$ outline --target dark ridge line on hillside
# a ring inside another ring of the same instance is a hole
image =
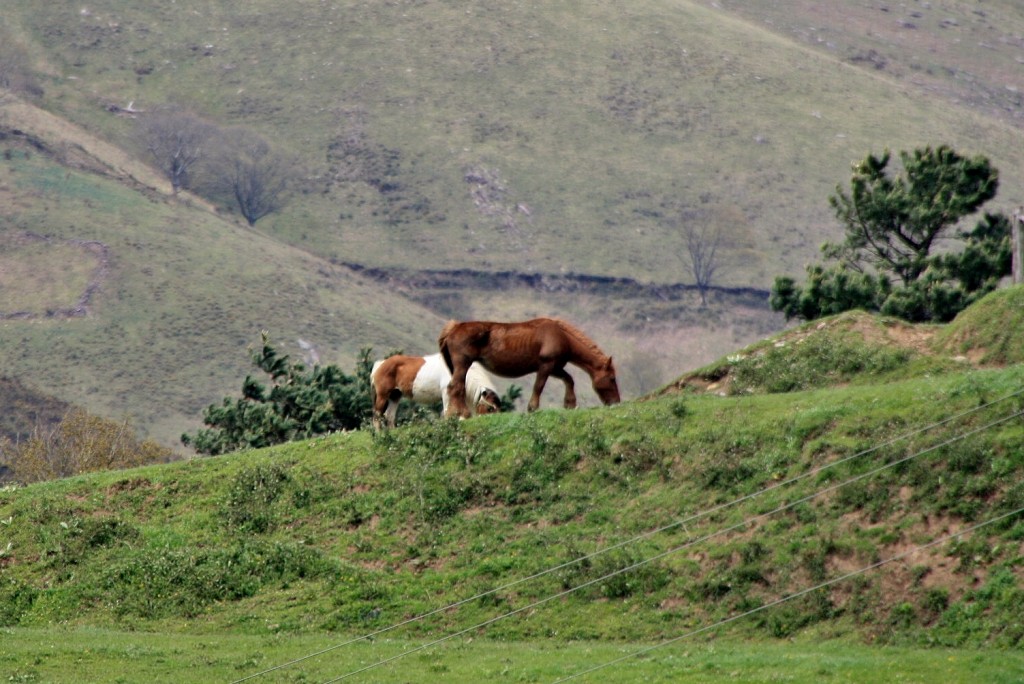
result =
[[[352,271],[377,282],[396,284],[412,287],[452,288],[472,286],[480,289],[495,290],[519,287],[553,293],[592,292],[632,297],[651,297],[666,301],[680,300],[685,293],[699,293],[700,289],[696,284],[674,283],[644,283],[632,278],[569,273],[561,274],[527,273],[515,271],[481,271],[473,269],[412,269],[371,267],[351,262],[335,262]],[[710,286],[705,290],[737,298],[752,298],[766,305],[771,292],[762,288]]]

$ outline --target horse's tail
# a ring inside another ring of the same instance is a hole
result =
[[[450,352],[448,348],[448,338],[458,324],[456,320],[449,320],[445,325],[440,334],[438,340],[438,345],[443,358],[449,372],[454,372],[454,368]]]
[[[373,364],[371,369],[370,378],[370,385],[371,397],[376,397],[376,379],[377,373],[380,368],[383,364],[385,360],[376,360]]]

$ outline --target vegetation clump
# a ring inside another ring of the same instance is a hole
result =
[[[0,462],[11,470],[10,478],[23,483],[29,483],[62,478],[95,471],[129,468],[154,463],[168,462],[178,457],[172,450],[148,439],[139,440],[128,420],[119,422],[92,415],[79,407],[67,412],[56,426],[37,426],[28,437],[14,441],[0,438]]]
[[[814,319],[858,308],[915,321],[946,322],[976,300],[995,289],[1000,278],[1010,273],[1010,218],[1001,214],[987,214],[972,230],[955,233],[963,243],[962,251],[933,254],[937,245],[963,218],[970,215],[995,196],[998,185],[998,172],[984,156],[964,158],[946,145],[899,154],[905,176],[893,177],[886,171],[892,155],[887,151],[881,156],[870,155],[855,165],[849,194],[839,187],[829,201],[845,230],[845,240],[838,244],[826,243],[821,249],[826,258],[837,263],[828,267],[818,264],[808,266],[806,283],[799,287],[791,277],[778,277],[773,284],[770,305],[790,318]]]
[[[194,447],[201,454],[215,455],[247,448],[259,448],[336,431],[357,429],[368,420],[372,409],[369,387],[371,363],[369,348],[361,351],[355,374],[348,375],[335,365],[315,366],[311,369],[282,355],[270,344],[268,334],[264,331],[260,348],[250,352],[253,365],[269,376],[272,384],[269,388],[251,376],[244,378],[241,399],[225,398],[220,406],[212,405],[205,410],[204,421],[210,428],[181,436],[183,444]]]

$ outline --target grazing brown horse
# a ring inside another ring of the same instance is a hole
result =
[[[620,399],[613,362],[589,338],[572,325],[558,319],[539,318],[528,321],[508,323],[480,321],[458,322],[449,320],[439,336],[439,347],[452,376],[448,386],[449,400],[445,415],[469,416],[466,404],[466,374],[471,364],[477,362],[496,375],[513,378],[536,372],[536,378],[528,407],[530,412],[538,408],[542,391],[549,376],[561,379],[565,384],[564,408],[576,408],[573,378],[564,370],[567,362],[580,367],[591,377],[593,389],[605,405],[618,403]]]
[[[451,374],[439,353],[423,357],[396,355],[374,362],[371,372],[371,388],[374,402],[373,421],[374,427],[379,430],[382,426],[382,418],[386,419],[388,427],[395,427],[398,404],[402,396],[421,404],[430,404],[441,401],[446,410],[448,403],[447,389]],[[468,371],[466,381],[470,402],[477,414],[486,414],[500,411],[501,399],[494,388],[496,384],[491,376],[476,363]]]

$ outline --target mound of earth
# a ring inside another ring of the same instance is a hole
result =
[[[902,350],[906,362],[924,358],[956,368],[966,363],[974,367],[1001,366],[1024,362],[1024,338],[1019,334],[1024,328],[1024,286],[1014,286],[993,292],[964,311],[950,324],[913,324],[895,318],[859,311],[851,311],[800,325],[725,357],[710,365],[684,375],[663,389],[659,394],[682,392],[712,392],[723,395],[737,393],[735,382],[738,369],[772,355],[777,365],[786,365],[777,357],[789,355],[794,365],[798,363],[797,357],[808,349],[834,349],[840,346],[868,353],[898,355]]]
[[[1024,302],[1024,284],[994,291],[963,311],[952,322],[938,330],[933,343],[937,352],[957,356],[964,356],[977,366],[1006,366],[1024,362]]]

